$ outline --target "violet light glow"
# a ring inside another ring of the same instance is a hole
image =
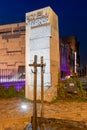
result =
[[[14,86],[16,91],[18,91],[22,89],[22,87],[25,87],[25,80],[21,81],[16,81],[4,82],[0,82],[0,86],[4,86],[5,89],[6,87],[6,89],[10,87],[10,86]]]

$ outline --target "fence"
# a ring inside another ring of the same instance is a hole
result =
[[[21,72],[22,73],[18,73],[17,70],[13,69],[0,69],[0,86],[5,86],[3,87],[7,88],[11,86],[14,86],[17,91],[18,91],[23,87],[25,86],[25,74]]]

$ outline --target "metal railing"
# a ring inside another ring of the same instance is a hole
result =
[[[25,87],[25,74],[23,73],[19,73],[14,69],[0,69],[0,86],[2,86],[6,88],[9,88],[10,86],[14,86],[17,91],[18,91],[23,87]]]

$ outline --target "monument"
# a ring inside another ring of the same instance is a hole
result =
[[[26,63],[25,61],[26,69],[26,83],[25,92],[26,98],[33,99],[33,78],[33,67],[28,67],[30,66],[28,65],[33,63],[34,55],[37,55],[38,59],[38,63],[40,63],[40,57],[43,56],[44,58],[44,63],[46,63],[45,71],[44,76],[45,97],[45,100],[51,100],[51,98],[55,97],[57,93],[57,88],[58,80],[60,73],[60,62],[59,45],[59,36],[58,21],[58,17],[50,7],[45,7],[47,8],[44,8],[27,13],[26,14],[26,55]],[[38,96],[37,94],[37,99],[40,99],[41,85],[41,71],[39,66],[37,74],[37,90]]]

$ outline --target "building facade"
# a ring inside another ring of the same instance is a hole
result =
[[[69,37],[60,38],[60,65],[61,69],[60,67],[61,74],[61,78],[65,78],[67,76],[79,76],[80,74],[80,55],[79,42],[78,42],[76,37],[74,36],[67,36]]]
[[[13,75],[17,73],[24,72],[25,72],[25,23],[18,23],[16,24],[12,24],[4,25],[0,26],[0,75],[1,77],[5,77],[5,75]],[[75,36],[68,36],[70,37],[60,38],[60,67],[61,77],[64,77],[68,75],[75,75],[76,72],[76,75],[79,75],[80,59],[79,43],[76,38]],[[75,66],[75,52],[77,53],[76,58],[76,69]]]
[[[1,76],[0,80],[9,80],[13,78],[13,77],[18,78],[19,73],[24,72],[25,62],[25,23],[19,23],[15,24],[11,24],[0,26],[0,78]]]
[[[57,88],[58,80],[61,78],[59,77],[64,78],[67,76],[72,76],[79,75],[80,60],[79,43],[76,38],[77,37],[73,36],[63,38],[59,38],[58,17],[55,13],[50,7],[47,7],[42,9],[27,13],[26,14],[26,22],[13,24],[4,25],[0,26],[0,82],[4,81],[8,81],[24,79],[26,74],[26,96],[28,99],[30,92],[32,96],[31,87],[33,88],[33,75],[30,68],[29,69],[29,64],[32,64],[34,59],[34,55],[38,55],[38,63],[40,63],[40,57],[42,56],[44,57],[44,61],[46,64],[45,72],[44,76],[45,78],[44,83],[46,88],[47,87],[48,88],[46,92],[47,92],[47,98],[54,97],[56,96],[57,92]],[[39,78],[40,68],[38,72],[37,84],[39,87],[41,83],[40,79],[42,78],[40,76]],[[49,88],[50,85],[50,90]]]

